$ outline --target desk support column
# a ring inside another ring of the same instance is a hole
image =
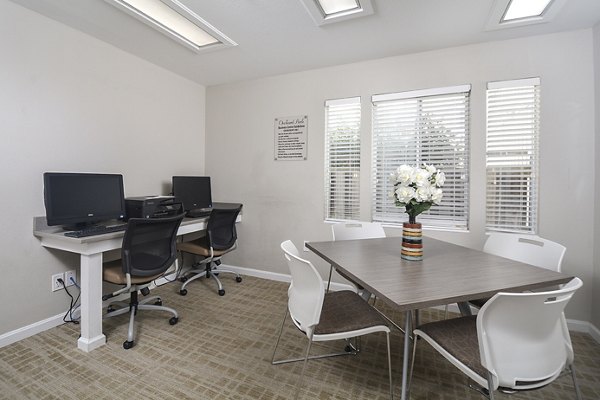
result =
[[[87,255],[82,254],[80,258],[81,304],[81,335],[78,341],[78,348],[87,352],[91,351],[105,344],[106,338],[102,331],[102,253]]]

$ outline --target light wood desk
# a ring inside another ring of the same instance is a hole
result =
[[[388,305],[406,313],[405,324],[405,332],[412,332],[412,311],[428,307],[489,297],[500,291],[525,291],[565,283],[571,280],[570,276],[430,238],[423,238],[424,256],[423,261],[407,261],[400,258],[401,237],[388,238],[319,242],[308,242],[307,247],[358,284],[364,287]],[[411,342],[410,335],[405,334],[404,347],[401,400],[405,400],[406,396],[407,376]]]
[[[80,254],[80,274],[79,278],[81,290],[81,309],[80,329],[81,333],[77,343],[78,348],[87,352],[91,351],[105,344],[106,338],[102,331],[102,274],[103,252],[121,248],[124,231],[79,238],[65,237],[62,228],[55,226],[47,226],[45,217],[34,217],[33,235],[40,239],[42,246]],[[208,217],[191,219],[186,217],[182,222],[177,234],[182,235],[206,230]],[[241,221],[241,215],[238,215],[237,222]],[[228,203],[218,203],[223,207]]]

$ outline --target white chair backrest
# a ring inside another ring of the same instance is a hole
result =
[[[575,278],[560,289],[551,291],[534,293],[498,293],[485,303],[477,315],[477,329],[481,361],[484,367],[493,374],[495,381],[494,385],[525,389],[543,386],[556,379],[566,365],[573,361],[573,351],[563,311],[575,291],[583,284],[579,278]]]
[[[325,291],[324,283],[321,276],[312,263],[299,257],[299,252],[293,243],[289,239],[280,244],[288,264],[291,276],[291,282],[288,292],[288,308],[292,319],[298,328],[305,332],[310,339],[315,326],[319,323],[323,303]]]
[[[564,246],[546,239],[533,235],[529,235],[505,233],[494,232],[489,235],[483,249],[484,252],[522,262],[554,271],[560,272],[562,262],[566,249]]]
[[[379,238],[386,237],[385,231],[380,223],[376,222],[363,222],[358,221],[354,222],[339,223],[331,225],[333,238],[334,241],[341,240],[351,240],[360,239]]]

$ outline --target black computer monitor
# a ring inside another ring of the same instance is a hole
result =
[[[48,225],[63,225],[66,230],[80,229],[86,226],[113,219],[122,219],[125,215],[125,207],[123,183],[123,175],[115,174],[45,172],[44,177],[44,198]]]
[[[172,179],[173,191],[173,195],[182,202],[183,206],[186,211],[212,207],[211,188],[210,177],[204,176],[173,176]]]

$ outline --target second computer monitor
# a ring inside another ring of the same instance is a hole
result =
[[[172,176],[173,195],[183,203],[183,206],[186,211],[207,208],[212,208],[211,188],[210,177],[204,176]]]

